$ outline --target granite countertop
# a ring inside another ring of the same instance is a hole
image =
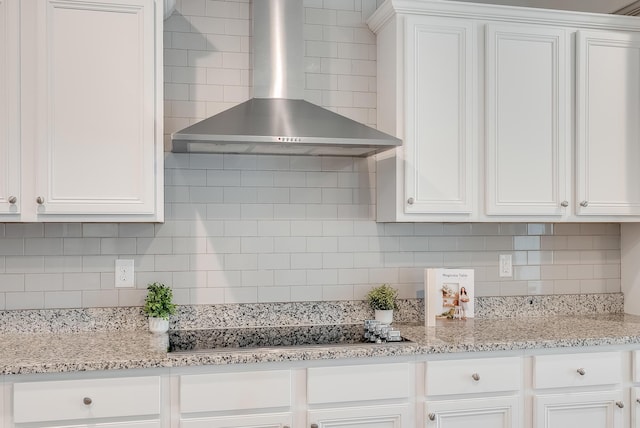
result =
[[[164,367],[178,367],[204,365],[316,360],[327,359],[451,353],[573,347],[630,344],[640,343],[640,316],[613,314],[586,316],[495,319],[471,319],[464,321],[443,321],[434,328],[410,323],[399,325],[402,334],[413,342],[394,344],[337,345],[282,348],[267,348],[185,353],[167,353],[167,336],[155,336],[145,331],[8,334],[0,335],[3,345],[0,349],[0,370],[2,374],[21,374]]]

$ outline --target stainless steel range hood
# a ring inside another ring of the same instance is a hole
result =
[[[303,100],[304,77],[303,54],[303,2],[299,0],[259,0],[252,3],[254,52],[253,88],[255,98],[172,134],[172,152],[272,154],[356,156],[363,157],[400,146],[401,140]]]

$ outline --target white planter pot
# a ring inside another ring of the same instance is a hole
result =
[[[381,323],[390,324],[393,322],[393,310],[375,310],[375,319]]]
[[[149,329],[151,333],[158,334],[165,333],[168,331],[169,325],[169,321],[161,318],[149,317]]]

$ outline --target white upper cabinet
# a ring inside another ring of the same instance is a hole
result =
[[[486,28],[486,108],[485,116],[486,130],[486,214],[491,215],[538,215],[561,216],[568,212],[570,184],[570,161],[569,104],[569,86],[568,47],[566,31],[562,29],[521,25],[516,26],[489,24]]]
[[[14,22],[20,25],[20,83],[8,86],[19,88],[19,99],[5,102],[2,108],[21,112],[21,118],[11,117],[6,121],[11,126],[19,124],[20,142],[8,144],[4,128],[0,142],[0,161],[20,165],[18,191],[8,189],[6,176],[0,177],[0,205],[6,195],[20,195],[16,208],[0,206],[0,213],[16,213],[1,217],[2,221],[163,221],[162,64],[162,7],[153,0],[107,0],[96,2],[73,0],[38,0],[31,2],[21,2],[21,18]],[[12,77],[0,62],[0,75],[4,83]],[[23,153],[16,163],[16,154],[5,155],[7,146]],[[5,122],[6,112],[0,108],[0,124]],[[6,0],[0,0],[0,9]]]
[[[20,151],[19,122],[20,118],[19,103],[19,18],[19,0],[0,0],[0,214],[8,214],[17,215],[20,211],[21,198],[20,187]]]
[[[576,209],[579,216],[608,214],[625,215],[640,215],[640,98],[640,34],[602,31],[578,31],[577,36],[577,110],[576,161],[577,177],[576,188],[577,200]]]
[[[438,214],[459,213],[470,214],[473,209],[473,202],[477,133],[473,122],[477,76],[475,56],[475,28],[473,24],[464,20],[433,19],[411,16],[406,19],[406,96],[405,107],[406,129],[404,150],[406,167],[405,188],[405,213],[434,213]]]
[[[630,17],[458,2],[386,0],[367,22],[378,40],[378,127],[403,139],[403,147],[377,155],[377,221],[491,222],[640,221],[640,93],[640,20]]]

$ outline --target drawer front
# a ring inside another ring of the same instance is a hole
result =
[[[404,363],[388,364],[313,368],[307,370],[307,396],[309,404],[333,403],[359,401],[389,399],[403,399],[409,397],[409,365]]]
[[[276,371],[261,371],[234,373],[226,373],[199,375],[185,375],[180,377],[180,413],[208,412],[219,411],[287,407],[291,406],[291,375],[289,370],[278,370]]]
[[[160,377],[136,377],[130,378],[79,380],[14,383],[14,421],[18,423],[101,418],[148,415],[158,415],[160,411]]]
[[[427,361],[426,376],[426,395],[443,395],[508,391],[515,391],[521,389],[522,379],[522,362],[520,357],[507,357],[503,358],[491,358],[437,361]]]
[[[608,352],[604,353],[593,353],[534,356],[534,366],[533,387],[539,389],[548,388],[605,385],[611,385],[620,383],[622,379],[621,368],[621,354],[617,352]]]

